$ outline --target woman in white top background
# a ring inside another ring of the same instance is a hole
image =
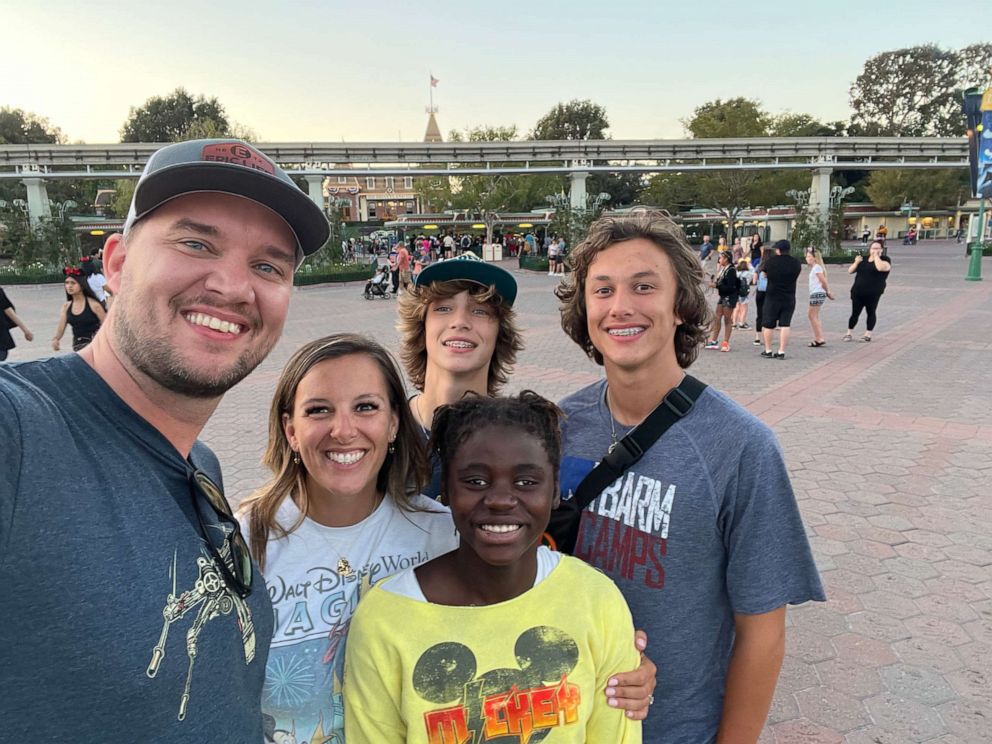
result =
[[[812,330],[813,340],[807,345],[815,349],[826,345],[820,318],[820,309],[827,299],[834,300],[834,295],[830,292],[825,269],[820,251],[812,247],[807,247],[805,255],[805,260],[810,269],[808,280],[809,294],[809,304],[808,317]]]

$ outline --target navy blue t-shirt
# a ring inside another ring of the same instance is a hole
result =
[[[0,585],[4,596],[0,608],[0,728],[6,741],[201,743],[205,742],[262,742],[261,696],[272,629],[272,612],[264,582],[256,569],[251,594],[245,601],[227,589],[196,524],[188,473],[197,466],[220,486],[219,465],[210,450],[198,443],[187,462],[157,430],[128,407],[79,356],[72,355],[0,367]],[[225,532],[208,504],[203,510],[208,538],[226,555]]]

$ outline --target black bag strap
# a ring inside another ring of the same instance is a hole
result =
[[[599,494],[639,460],[648,449],[674,424],[689,413],[707,385],[687,373],[680,384],[669,392],[652,412],[637,426],[619,441],[613,451],[606,454],[597,466],[584,478],[575,491],[573,501],[580,512],[585,510]]]

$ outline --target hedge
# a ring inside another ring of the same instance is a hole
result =
[[[16,272],[0,269],[0,286],[5,285],[53,284],[60,284],[64,282],[65,277],[62,271],[36,271]]]
[[[374,275],[377,267],[373,265],[363,265],[350,264],[342,266],[333,266],[316,268],[312,271],[308,271],[306,265],[294,274],[293,286],[307,286],[326,283],[357,281],[366,281]]]
[[[546,272],[549,270],[549,262],[547,257],[541,256],[521,255],[519,258],[519,268],[527,270]]]
[[[337,282],[362,281],[368,280],[375,272],[375,266],[364,266],[351,264],[339,267],[322,267],[309,271],[304,267],[294,275],[293,282],[294,286],[307,286],[317,284]],[[64,280],[64,275],[61,271],[12,271],[6,267],[0,269],[0,285],[53,284],[61,284]]]

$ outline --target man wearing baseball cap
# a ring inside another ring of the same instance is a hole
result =
[[[92,741],[245,742],[262,740],[260,701],[272,623],[270,601],[223,495],[217,459],[197,438],[224,393],[263,361],[283,331],[295,267],[328,239],[328,225],[322,213],[274,162],[250,145],[236,140],[198,140],[169,145],[152,154],[137,185],[123,234],[111,235],[105,246],[104,271],[115,300],[99,333],[82,353],[0,367],[0,584],[5,588],[0,623],[0,668],[5,682],[0,711],[6,737],[35,741]]]

